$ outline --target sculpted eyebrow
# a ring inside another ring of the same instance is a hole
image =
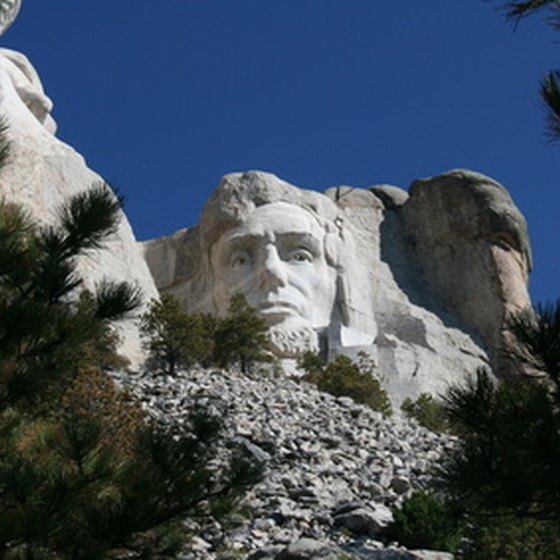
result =
[[[259,240],[262,240],[263,236],[261,235],[246,233],[233,234],[233,235],[227,239],[221,249],[222,258],[228,258],[234,252],[238,250],[245,250],[256,246]]]
[[[288,243],[292,245],[298,245],[302,244],[310,248],[318,251],[321,247],[321,241],[315,236],[309,233],[303,232],[289,232],[284,234],[280,234],[277,236],[278,240],[284,243]]]
[[[266,236],[256,234],[246,233],[238,233],[230,236],[226,241],[226,248],[235,248],[239,246],[242,246],[253,243],[260,240]]]

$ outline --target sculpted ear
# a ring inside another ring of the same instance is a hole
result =
[[[337,268],[341,265],[339,256],[342,254],[342,242],[340,238],[337,234],[333,233],[327,233],[325,236],[324,245],[325,257],[328,264],[329,265]]]

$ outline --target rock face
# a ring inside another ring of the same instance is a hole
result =
[[[21,0],[0,0],[0,36],[7,29],[16,18],[19,12],[21,5]]]
[[[400,559],[429,558],[394,548],[388,550],[382,543],[384,529],[392,519],[391,511],[416,489],[429,487],[431,480],[431,470],[454,444],[453,438],[432,433],[407,420],[387,417],[345,397],[338,398],[317,391],[312,385],[283,377],[275,378],[259,373],[252,377],[233,371],[192,369],[172,377],[147,373],[137,376],[114,374],[118,383],[137,395],[151,415],[167,425],[183,422],[188,408],[198,404],[225,421],[225,440],[241,443],[254,458],[265,466],[264,479],[254,487],[244,501],[246,516],[227,528],[214,522],[193,528],[197,536],[193,552],[184,558],[211,560],[221,558],[219,551],[237,551],[239,557],[256,559],[329,558],[336,560],[344,553],[350,558],[377,559]]]
[[[509,312],[528,306],[527,277],[530,266],[530,252],[525,222],[504,188],[485,176],[468,171],[455,171],[433,178],[415,182],[409,192],[385,184],[364,190],[338,186],[321,193],[295,187],[270,174],[259,171],[226,175],[202,211],[200,225],[144,244],[145,255],[159,289],[174,293],[189,312],[225,313],[230,295],[240,290],[268,321],[276,354],[286,361],[309,349],[331,356],[341,352],[352,356],[363,350],[372,355],[379,372],[394,402],[426,392],[438,393],[471,374],[481,365],[499,366],[507,335],[504,322]]]
[[[481,174],[464,171],[453,171],[431,179],[414,181],[410,189],[410,199],[402,211],[405,224],[413,243],[425,281],[449,309],[453,311],[469,326],[478,332],[492,353],[493,363],[507,376],[509,365],[502,352],[508,345],[507,316],[527,307],[530,303],[527,291],[528,275],[531,269],[532,260],[525,220],[513,203],[507,191],[500,184]]]
[[[24,55],[7,49],[0,49],[0,113],[7,121],[8,133],[11,143],[11,155],[7,165],[0,171],[0,194],[5,200],[20,204],[28,211],[33,219],[40,223],[49,223],[56,219],[57,208],[69,197],[102,181],[100,177],[88,168],[80,155],[55,137],[56,125],[51,115],[52,102],[44,93],[37,73]],[[157,291],[126,217],[122,214],[120,226],[117,233],[108,241],[106,248],[91,254],[81,260],[78,266],[78,273],[84,278],[86,286],[91,288],[104,277],[119,281],[127,280],[138,286],[146,299],[157,297]],[[135,364],[139,363],[142,357],[137,330],[133,321],[126,321],[119,326],[122,342],[121,351]]]

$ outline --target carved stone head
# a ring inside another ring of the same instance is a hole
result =
[[[342,310],[338,303],[342,297],[344,265],[341,248],[344,244],[351,243],[351,235],[345,228],[340,210],[324,195],[295,188],[273,176],[263,173],[252,172],[241,175],[228,175],[203,209],[199,231],[202,261],[201,273],[194,282],[201,301],[207,298],[206,306],[216,315],[225,315],[231,296],[237,292],[244,294],[249,304],[257,309],[270,325],[272,339],[277,343],[279,354],[290,355],[306,350],[318,350],[320,334],[334,321],[344,321]]]

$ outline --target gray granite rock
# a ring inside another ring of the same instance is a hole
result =
[[[383,531],[391,517],[391,511],[416,489],[426,488],[431,482],[431,469],[454,444],[453,438],[433,433],[404,418],[389,418],[364,406],[320,392],[313,386],[301,381],[271,375],[265,371],[249,376],[236,371],[208,370],[193,368],[171,377],[146,373],[141,375],[115,374],[116,381],[139,397],[150,414],[169,425],[182,422],[189,407],[199,403],[225,420],[226,439],[242,443],[251,454],[265,466],[265,477],[249,493],[242,506],[247,516],[236,520],[235,529],[224,529],[220,524],[210,523],[194,531],[199,535],[198,549],[190,552],[192,560],[218,559],[217,550],[246,551],[247,557],[271,559],[295,543],[316,542],[328,552],[339,548],[350,558],[381,558]],[[413,558],[400,549],[387,549],[394,558]],[[201,551],[207,543],[212,548]]]
[[[341,353],[353,358],[365,351],[376,364],[376,371],[396,407],[407,397],[415,399],[422,393],[441,394],[451,384],[463,382],[480,367],[498,364],[508,333],[503,330],[506,314],[528,305],[527,276],[531,263],[525,221],[504,188],[488,177],[469,171],[455,171],[413,183],[409,192],[383,184],[365,190],[345,186],[329,188],[324,194],[292,185],[269,173],[253,171],[225,175],[203,209],[199,225],[142,245],[159,290],[173,292],[187,311],[224,314],[230,293],[240,290],[269,323],[273,349],[286,371],[297,375],[296,358],[303,350],[321,351],[329,358]],[[276,241],[267,244],[267,251],[251,249],[254,239],[277,240],[289,232],[291,238],[302,237],[296,245],[308,252],[292,262]],[[263,257],[269,250],[275,254],[273,273]],[[312,238],[315,250],[305,249],[304,238]],[[281,283],[269,279],[280,273]],[[308,263],[301,268],[295,262]]]
[[[494,365],[505,374],[511,366],[510,362],[504,360],[504,350],[509,347],[511,337],[506,327],[506,321],[509,315],[530,306],[530,301],[527,289],[528,275],[533,265],[526,221],[503,186],[487,176],[467,170],[454,170],[438,176],[414,181],[410,188],[410,197],[401,210],[405,228],[414,246],[414,255],[418,260],[424,285],[469,327],[480,336],[489,350]]]
[[[302,538],[286,547],[285,549],[275,556],[275,560],[313,560],[317,559],[332,560],[338,560],[343,552],[337,547],[309,538]]]
[[[51,116],[52,102],[45,94],[39,76],[29,61],[23,54],[7,49],[0,49],[0,112],[9,124],[8,133],[11,146],[11,156],[0,172],[0,197],[9,202],[21,205],[36,223],[51,224],[58,219],[59,207],[72,196],[103,182],[101,177],[88,168],[82,156],[55,136],[56,124]],[[121,213],[118,230],[107,242],[102,249],[91,252],[77,262],[77,272],[84,281],[85,287],[91,289],[104,277],[116,281],[128,281],[140,288],[147,301],[158,296],[154,282],[138,246],[130,225],[125,215]],[[118,329],[122,338],[121,351],[138,367],[144,360],[136,319],[119,322]]]

